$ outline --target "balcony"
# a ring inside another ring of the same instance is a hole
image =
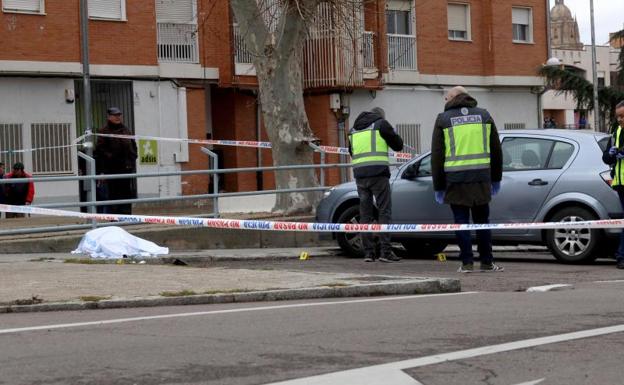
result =
[[[159,62],[180,63],[199,63],[199,58],[197,32],[197,24],[162,23],[157,23],[157,33],[158,55]]]
[[[302,68],[305,88],[325,88],[359,86],[363,85],[365,74],[376,68],[374,53],[374,32],[362,31],[360,39],[354,39],[347,34],[328,29],[318,29],[311,31],[303,46],[303,59]],[[238,26],[234,25],[233,32],[234,56],[237,75],[252,75],[256,73],[250,69],[253,57],[245,45],[243,37]]]
[[[391,70],[410,70],[414,71],[417,70],[416,53],[416,36],[410,35],[388,34],[388,64]]]

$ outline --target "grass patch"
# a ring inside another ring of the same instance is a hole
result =
[[[184,290],[175,292],[169,291],[165,291],[160,293],[161,296],[168,297],[173,297],[186,296],[197,295],[197,293],[191,290]]]
[[[102,300],[107,300],[111,298],[110,296],[82,296],[78,298],[81,299],[79,300],[86,302],[98,302]]]
[[[65,258],[64,263],[83,264],[108,264],[112,262],[110,262],[104,259],[97,259],[77,258],[69,258],[71,259],[66,259]]]
[[[250,292],[255,290],[248,289],[244,288],[246,289],[233,289],[209,290],[202,293],[205,294],[231,294],[235,293]]]
[[[34,295],[29,299],[19,299],[12,302],[13,305],[28,305],[39,304],[43,302],[43,299],[35,295]]]
[[[31,259],[28,261],[35,262],[39,262],[50,261],[55,260],[55,258],[47,257],[41,257],[39,258]]]

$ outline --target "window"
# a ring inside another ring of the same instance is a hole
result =
[[[573,145],[563,142],[556,142],[549,160],[548,165],[548,169],[561,169],[567,163],[574,151]]]
[[[517,171],[541,169],[545,168],[554,143],[552,140],[512,137],[508,137],[503,140],[502,146],[503,160],[503,171]]]
[[[396,130],[399,135],[403,138],[404,144],[412,148],[412,152],[414,151],[418,153],[422,152],[421,151],[420,146],[420,137],[421,125],[414,123],[397,123],[396,126]]]
[[[5,12],[18,12],[33,13],[37,13],[41,14],[45,12],[44,5],[44,0],[2,0],[2,10]]]
[[[59,174],[72,172],[72,156],[70,123],[37,123],[31,125],[31,139],[32,147],[39,150],[32,151],[33,170],[33,174]]]
[[[471,40],[470,27],[470,8],[468,4],[450,3],[448,5],[448,38],[451,40]]]
[[[126,11],[125,0],[88,0],[88,9],[89,17],[95,19],[118,20],[126,20]]]
[[[156,18],[158,23],[172,23],[185,24],[194,22],[196,18],[196,0],[156,0]]]
[[[10,150],[19,150],[23,149],[22,130],[23,125],[21,124],[0,123],[0,149],[2,150],[0,153],[0,159],[5,165],[5,169],[10,169],[11,165],[17,162],[23,162],[24,152],[14,152]]]
[[[401,10],[386,10],[387,22],[387,33],[392,34],[411,35],[410,12]]]
[[[514,43],[515,42],[533,43],[532,22],[532,12],[531,8],[526,8],[512,7],[512,17],[513,39]]]
[[[524,123],[504,123],[504,128],[505,130],[520,129],[524,129],[526,128],[526,124]]]

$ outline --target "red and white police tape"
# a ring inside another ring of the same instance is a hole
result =
[[[253,141],[227,140],[210,140],[175,138],[138,135],[104,134],[95,133],[94,136],[128,139],[138,140],[136,139],[163,141],[180,142],[197,144],[212,145],[235,146],[240,147],[263,148],[267,149],[272,148],[271,142]],[[348,148],[331,146],[319,146],[320,149],[326,153],[335,154],[349,155]],[[412,159],[415,155],[408,153],[400,153],[390,152],[389,155],[398,159]],[[76,141],[82,140],[87,136],[80,136]]]
[[[337,223],[312,223],[254,220],[216,219],[209,218],[156,216],[105,214],[97,214],[42,208],[30,206],[19,206],[0,204],[0,211],[6,212],[91,219],[129,223],[159,224],[216,228],[223,229],[277,231],[315,232],[345,232],[349,233],[368,232],[372,233],[383,232],[401,233],[455,231],[461,230],[536,229],[568,229],[591,228],[624,228],[624,219],[616,219],[569,222],[517,223],[487,224],[369,224]]]

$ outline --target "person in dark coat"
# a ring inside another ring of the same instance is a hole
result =
[[[13,205],[30,205],[34,199],[35,191],[34,183],[32,180],[25,183],[11,183],[3,185],[4,187],[4,191],[6,204]],[[32,175],[24,171],[24,165],[20,162],[16,162],[12,167],[12,172],[8,174],[4,175],[4,179],[31,178]],[[11,218],[24,217],[26,214],[18,213],[12,213],[6,212],[6,218]]]
[[[0,204],[4,204],[6,203],[5,190],[5,185],[0,185]],[[0,179],[4,179],[5,175],[5,167],[3,162],[0,162]]]
[[[399,152],[403,147],[403,140],[386,120],[384,110],[378,107],[368,112],[363,112],[357,117],[349,134],[349,151],[352,157],[353,169],[354,176],[360,201],[360,223],[372,223],[375,219],[375,206],[373,202],[374,197],[378,213],[378,224],[388,224],[391,220],[391,194],[389,180],[390,176],[388,148]],[[378,257],[381,262],[397,262],[401,259],[392,252],[389,233],[383,233],[379,234],[380,246],[380,256],[376,252],[371,233],[361,233],[366,262],[374,262]]]
[[[499,192],[502,175],[502,150],[496,126],[488,111],[477,107],[477,101],[462,87],[454,87],[446,94],[444,112],[438,115],[433,132],[432,141],[432,173],[436,202],[450,204],[456,224],[469,224],[471,212],[474,223],[489,223],[489,204],[492,196]],[[493,271],[502,271],[502,267],[493,263],[491,230],[477,230],[478,248],[482,270]],[[463,263],[458,272],[473,272],[473,256],[470,231],[457,231],[456,235],[460,248],[460,257]]]
[[[137,147],[135,140],[129,139],[98,136],[94,153],[96,161],[97,174],[130,174],[136,172]],[[130,178],[102,180],[98,181],[98,200],[115,200],[136,198],[135,178]],[[122,111],[116,107],[112,107],[107,110],[107,124],[99,130],[98,134],[132,135],[131,131],[123,124]],[[132,204],[115,204],[117,205],[98,206],[98,212],[118,214],[132,214]]]

